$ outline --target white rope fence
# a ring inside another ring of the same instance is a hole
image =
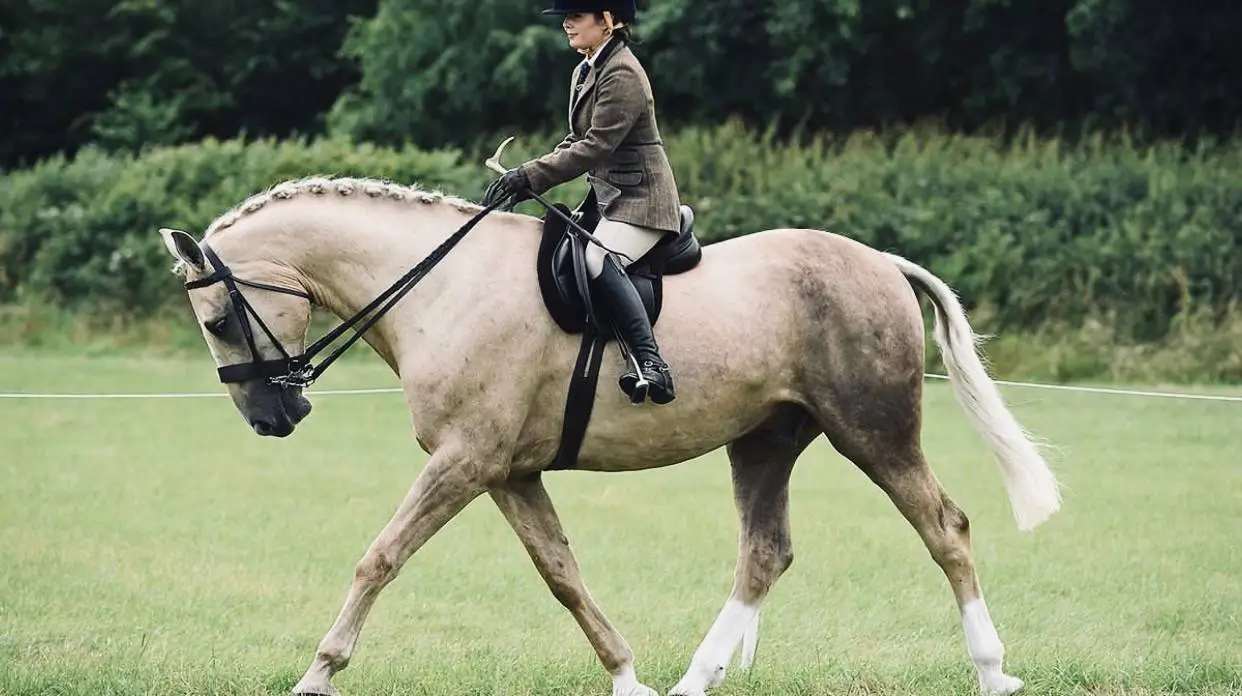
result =
[[[0,393],[0,399],[69,399],[84,400],[139,399],[186,399],[227,397],[228,393],[222,392],[178,393],[5,393]],[[372,389],[312,390],[307,390],[307,395],[357,395],[391,393],[400,393],[400,388],[376,388]]]
[[[996,384],[1004,386],[1088,393],[1144,397],[1225,402],[1242,402],[1242,396],[1196,394],[1186,393],[1149,391],[1083,386],[1048,384],[995,380]],[[925,378],[948,380],[947,375],[925,374]]]
[[[1223,402],[1242,402],[1242,396],[1214,395],[1136,390],[995,380],[998,385],[1010,387],[1138,397]],[[133,399],[186,399],[227,397],[226,393],[222,392],[176,393],[0,393],[0,400],[26,399],[31,400],[110,400]],[[307,394],[313,396],[362,395],[401,393],[400,388],[365,388],[363,389],[308,390]],[[931,379],[948,380],[947,375],[928,374],[924,377]]]

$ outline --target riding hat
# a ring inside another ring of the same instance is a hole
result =
[[[635,21],[637,9],[635,0],[553,0],[553,7],[542,10],[541,14],[550,15],[561,15],[579,13],[611,12],[615,20],[627,23],[631,23]]]

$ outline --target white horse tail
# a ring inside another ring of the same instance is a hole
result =
[[[1017,525],[1021,531],[1030,531],[1059,510],[1061,499],[1058,482],[1028,433],[1019,425],[1008,409],[989,375],[977,350],[979,338],[973,331],[966,315],[953,290],[933,273],[902,257],[884,253],[909,280],[924,291],[935,307],[934,339],[939,348],[956,398],[997,458]]]

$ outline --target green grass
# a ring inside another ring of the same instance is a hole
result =
[[[227,399],[0,402],[0,693],[18,695],[284,694],[296,682],[341,604],[355,564],[425,461],[415,445],[400,394],[319,397],[315,412],[291,440],[265,440],[250,434]],[[1007,670],[1027,681],[1029,694],[1242,694],[1242,465],[1236,453],[1242,404],[1161,400],[1012,389],[1004,390],[1021,422],[1062,448],[1055,465],[1067,488],[1064,510],[1032,535],[1015,531],[996,467],[942,383],[928,383],[924,440],[938,476],[972,521],[976,558],[993,617],[1007,646]],[[718,694],[973,694],[974,680],[948,585],[914,534],[878,490],[825,444],[815,444],[795,470],[792,497],[795,561],[765,604],[756,670],[746,675],[733,670]],[[402,694],[607,694],[609,682],[577,627],[542,584],[513,534],[486,498],[478,500],[419,552],[377,602],[351,666],[335,680],[347,696]],[[736,529],[726,460],[718,453],[666,470],[620,475],[561,473],[547,480],[593,593],[633,646],[640,679],[664,693],[678,678],[730,588]],[[0,355],[0,391],[221,391],[204,351],[197,360],[10,351]],[[395,380],[369,359],[335,366],[317,388],[393,386]]]

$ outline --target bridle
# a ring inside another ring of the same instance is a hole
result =
[[[239,324],[251,356],[251,361],[221,366],[217,370],[221,383],[234,383],[263,378],[271,384],[283,387],[306,387],[312,384],[329,366],[355,343],[421,280],[484,217],[498,206],[494,203],[486,206],[415,266],[364,307],[313,343],[297,356],[291,356],[240,290],[242,286],[299,297],[314,303],[314,298],[305,291],[237,278],[207,243],[199,245],[213,270],[210,275],[184,283],[187,290],[207,287],[219,282],[226,286],[232,311]],[[279,359],[262,360],[255,341],[255,334],[250,323],[250,316],[281,354]],[[310,362],[320,353],[357,324],[356,332],[317,364]]]
[[[200,247],[214,270],[209,276],[186,282],[185,287],[189,290],[207,287],[221,281],[228,291],[229,301],[252,358],[250,362],[232,364],[217,368],[222,383],[239,382],[265,377],[274,383],[302,374],[307,366],[306,362],[313,353],[309,350],[300,357],[291,356],[240,290],[239,285],[298,297],[314,302],[310,294],[300,290],[246,280],[236,277],[214,250],[204,243]],[[249,317],[253,317],[255,322],[281,354],[281,359],[260,360],[254,334]]]

